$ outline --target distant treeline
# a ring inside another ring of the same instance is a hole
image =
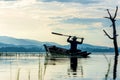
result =
[[[90,52],[114,52],[114,48],[83,48],[80,50],[84,50]],[[120,52],[120,49],[119,50]]]
[[[1,47],[0,50],[0,52],[45,52],[45,51],[44,47],[32,47],[28,48],[22,47]],[[114,52],[114,48],[91,48],[87,47],[85,48],[85,47],[80,49],[83,51],[94,52]],[[120,52],[120,47],[119,50]]]
[[[0,52],[43,52],[44,50],[40,48],[36,47],[29,48],[19,47],[2,47],[1,49],[0,47]]]

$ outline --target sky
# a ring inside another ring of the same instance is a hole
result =
[[[45,41],[54,42],[65,45],[65,44],[69,44],[66,41],[67,37],[63,36],[60,36],[51,34],[51,32],[56,32],[68,35],[78,36],[80,37],[84,37],[84,43],[95,45],[106,46],[113,46],[113,41],[108,38],[104,33],[103,30],[104,28],[112,37],[112,27],[110,27],[111,23],[109,19],[103,18],[109,16],[106,10],[108,8],[113,16],[115,11],[116,6],[120,7],[120,0],[0,0],[0,36],[8,36],[18,38],[27,39],[31,39],[41,41]],[[118,10],[117,20],[116,22],[117,34],[120,34],[120,10]],[[118,35],[118,45],[120,45],[120,38]]]

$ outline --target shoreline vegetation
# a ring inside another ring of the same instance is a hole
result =
[[[44,57],[46,54],[46,52],[0,52],[0,57],[16,57],[14,56],[19,57]],[[115,53],[113,52],[94,52],[90,55],[113,55]]]
[[[6,53],[4,52],[28,52],[26,53],[31,52],[29,53],[36,52],[45,52],[45,51],[44,47],[33,47],[29,48],[19,47],[1,47],[0,50],[0,54],[2,52]],[[101,48],[97,47],[78,47],[78,49],[85,51],[87,50],[89,52],[114,52],[114,48],[108,47],[99,47]],[[64,46],[60,46],[67,49],[69,49],[67,45],[66,47]],[[120,52],[120,47],[119,50]],[[56,44],[56,46],[57,46],[57,45]]]

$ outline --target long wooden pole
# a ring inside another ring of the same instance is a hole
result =
[[[74,37],[74,36],[62,34],[60,33],[52,32],[52,34],[59,35],[59,36],[63,36],[70,37],[68,36]],[[83,37],[78,37],[76,38],[81,39]]]

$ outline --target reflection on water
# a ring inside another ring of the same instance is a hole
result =
[[[107,71],[108,67],[107,61],[103,55],[90,55],[90,58],[74,58],[76,57],[68,58],[58,58],[55,60],[45,60],[45,58],[44,56],[38,57],[36,56],[32,57],[26,56],[28,57],[0,57],[0,80],[17,80],[18,76],[18,72],[19,74],[19,80],[42,80],[40,79],[49,80],[105,80],[105,75]],[[112,79],[112,72],[113,68],[112,64],[113,64],[114,55],[107,55],[105,56],[109,57],[107,58],[112,60],[111,64],[111,68],[109,73],[108,80]],[[117,80],[120,80],[120,65],[118,61],[118,71]],[[44,76],[40,76],[43,75],[44,73]],[[120,61],[120,59],[118,60]]]
[[[68,75],[70,76],[71,75],[75,77],[77,76],[77,73],[78,68],[77,70],[78,66],[79,62],[78,64],[78,58],[76,57],[71,57],[70,60],[70,69],[68,69]],[[80,76],[83,77],[83,68],[81,63],[80,62],[81,66],[80,64],[79,69],[80,73],[79,71],[80,74],[79,73],[78,75],[82,75]]]
[[[78,63],[77,58],[78,57],[71,57],[70,60],[70,67],[73,72],[76,72],[77,68],[77,63],[78,65],[77,61]]]
[[[77,63],[78,65],[77,61],[77,57],[71,57],[70,60],[70,70],[68,70],[68,74],[70,71],[72,74],[73,75],[77,75]],[[69,73],[68,75],[70,75]]]

